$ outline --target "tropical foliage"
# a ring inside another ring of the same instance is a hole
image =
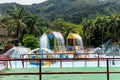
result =
[[[16,4],[20,9],[21,6],[24,6],[26,10],[28,10],[37,15],[42,19],[44,19],[46,21],[54,21],[56,19],[61,18],[68,22],[68,21],[72,23],[80,24],[83,20],[83,18],[90,19],[95,19],[97,16],[102,15],[109,15],[109,16],[114,13],[114,14],[119,13],[120,13],[120,0],[48,0],[44,2],[39,4],[27,5],[22,5]],[[10,3],[12,4],[0,4],[0,9],[1,13],[3,13],[7,10],[9,9],[13,9],[13,7],[11,6],[15,5],[15,3]]]
[[[10,36],[18,39],[19,43],[20,42],[25,34],[29,34],[37,36],[40,34],[40,29],[42,29],[42,27],[45,27],[45,23],[44,23],[36,16],[27,11],[22,7],[23,8],[19,8],[16,6],[15,5],[13,10],[8,10],[7,12],[8,16],[5,17],[7,18],[4,18],[1,20],[5,27],[7,28],[8,32],[8,36]]]
[[[67,37],[70,32],[73,33],[77,33],[81,35],[82,36],[83,35],[82,26],[83,25],[72,24],[74,23],[67,22],[61,19],[56,19],[56,20],[52,22],[51,27],[52,30],[58,31],[62,33],[65,38]]]
[[[38,38],[32,35],[27,34],[25,35],[24,36],[22,41],[24,45],[25,46],[31,48],[29,49],[34,49],[39,47],[39,45],[38,40],[39,42]]]
[[[83,23],[84,27],[83,26],[84,34],[84,40],[86,40],[86,43],[85,44],[91,45],[98,46],[102,44],[108,40],[111,39],[115,42],[119,43],[120,39],[120,35],[119,37],[120,31],[120,14],[114,14],[114,15],[103,17],[98,17],[94,20],[88,20],[88,21]]]
[[[58,0],[49,0],[41,4],[34,4],[29,6],[23,6],[21,7],[20,5],[16,6],[14,6],[14,8],[7,11],[6,15],[0,17],[0,21],[1,25],[7,28],[8,32],[8,36],[13,37],[18,39],[18,42],[23,42],[25,46],[29,47],[32,46],[34,38],[40,36],[45,32],[47,32],[51,30],[56,31],[58,31],[62,33],[65,39],[66,39],[66,37],[70,32],[77,33],[81,36],[82,36],[84,43],[85,46],[92,46],[96,47],[99,46],[105,42],[110,39],[113,39],[115,43],[120,44],[120,35],[119,37],[120,31],[120,21],[119,6],[120,2],[115,0],[106,0],[102,1],[92,0],[59,0],[59,2],[58,4]],[[25,34],[29,34],[29,36],[24,36]],[[31,41],[28,40],[32,38],[33,38]],[[35,39],[35,43],[36,41],[38,39]],[[113,14],[113,13],[117,13],[118,14]],[[33,48],[35,47],[30,47]]]

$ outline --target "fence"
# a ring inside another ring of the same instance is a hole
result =
[[[39,80],[42,80],[42,75],[45,74],[43,75],[48,74],[106,74],[107,76],[106,75],[107,79],[108,80],[110,80],[110,74],[113,74],[120,73],[119,70],[117,73],[116,71],[110,72],[109,67],[110,69],[109,62],[111,60],[120,60],[120,58],[59,58],[61,59],[52,58],[54,59],[48,58],[44,59],[3,59],[5,60],[1,59],[0,60],[1,61],[7,61],[5,62],[10,61],[33,61],[31,60],[35,61],[33,60],[38,61],[39,61],[40,65],[42,61],[54,61],[52,60],[57,61],[62,61],[60,62],[65,61],[78,61],[79,59],[79,61],[94,60],[102,60],[106,61],[106,71],[102,72],[42,72],[42,66],[39,66],[39,72],[28,72],[14,73],[0,73],[0,75],[39,75]]]
[[[4,59],[8,59],[8,55],[6,54],[2,54],[4,55],[0,55],[0,59],[2,60],[3,58],[3,61],[0,61],[0,71],[8,68],[8,64],[5,60],[4,62]]]
[[[62,55],[66,55],[66,57],[65,58],[69,58],[68,56],[70,55],[72,55],[72,57],[74,57],[74,52],[68,52],[66,53],[66,52],[65,53],[57,53],[57,54],[21,54],[21,57],[22,59],[27,57],[27,58],[30,58],[30,56],[37,56],[38,58],[42,58],[42,56],[46,56],[46,57],[44,57],[44,59],[46,58],[50,58],[48,57],[49,55],[56,56],[56,55],[60,55],[61,60],[60,60],[60,66],[62,68],[62,60],[63,58],[62,58]],[[94,53],[78,53],[76,58],[102,58],[101,55],[103,55],[101,53],[97,53],[97,54]],[[98,64],[97,64],[98,67],[100,67],[100,60],[99,59],[97,61]],[[24,69],[24,66],[25,66],[24,63],[25,61],[22,61],[22,65]],[[85,61],[85,68],[87,66],[87,61]],[[96,55],[96,57],[94,57],[93,55]],[[49,60],[46,61],[50,62]],[[92,57],[89,56],[92,55]],[[53,59],[53,57],[51,57]],[[50,63],[49,66],[50,66]],[[74,63],[73,66],[74,66]],[[81,55],[79,56],[79,55]],[[82,56],[80,57],[80,56]],[[54,60],[53,61],[54,62]],[[55,57],[54,58],[55,58]],[[44,60],[45,61],[45,60]],[[74,61],[73,61],[74,62]]]

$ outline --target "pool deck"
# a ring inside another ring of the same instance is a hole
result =
[[[47,75],[43,74],[42,76],[42,80],[63,80],[61,79],[68,80],[107,80],[107,78],[106,74],[57,74]],[[71,71],[76,72],[89,72],[93,71],[98,72],[102,72],[106,71],[106,68],[104,67],[99,67],[101,68],[95,67],[83,67],[71,68],[65,67],[67,68],[42,68],[42,72],[66,72],[64,71],[69,72],[73,72]],[[0,76],[0,80],[39,80],[39,75],[9,75],[9,77],[7,76]],[[2,71],[1,73],[12,72],[38,72],[39,70],[39,68],[19,68],[15,69],[10,69]],[[120,80],[120,74],[110,74],[110,80]],[[120,68],[118,67],[114,67],[110,68],[110,71],[120,71]]]
[[[87,61],[63,61],[62,64],[62,69],[60,66],[60,61],[58,61],[52,64],[46,66],[42,66],[42,72],[106,72],[107,70],[106,65],[106,61],[100,61],[100,65],[98,68],[98,60],[94,61],[89,61],[89,60]],[[46,74],[42,74],[42,80],[63,80],[61,79],[68,80],[91,80],[89,79],[94,80],[107,80],[107,74],[105,73],[103,74],[48,74],[50,75]],[[6,73],[13,72],[11,73],[27,72],[39,72],[39,66],[35,65],[32,65],[28,62],[24,62],[25,68],[23,68],[22,63],[21,61],[10,61],[12,65],[12,68],[10,68],[10,64],[8,64],[9,69],[7,70],[1,71],[0,73]],[[0,78],[0,80],[39,80],[39,75],[10,75],[4,76],[6,75],[1,75]],[[115,61],[115,65],[112,64],[112,61],[109,61],[110,70],[110,72],[113,71],[117,72],[116,71],[120,72],[120,61]],[[119,80],[120,73],[118,73],[116,74],[110,74],[110,80]]]

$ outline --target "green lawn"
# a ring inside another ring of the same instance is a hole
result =
[[[107,80],[106,78],[106,74],[54,74],[50,75],[42,75],[42,80]],[[100,67],[102,68],[90,67],[81,67],[79,68],[44,68],[43,67],[42,72],[63,72],[68,71],[66,72],[70,71],[71,73],[71,71],[75,72],[77,71],[81,72],[84,71],[82,72],[86,71],[88,72],[93,71],[100,72],[98,71],[102,72],[100,71],[106,71],[106,68]],[[39,75],[9,75],[7,76],[0,76],[0,80],[39,80]],[[37,72],[40,70],[37,68],[23,68],[25,69],[19,68],[21,69],[9,69],[1,72],[1,73],[4,72],[2,73],[7,72]],[[111,74],[110,76],[110,80],[120,80],[120,74]],[[110,68],[110,71],[120,71],[120,68],[116,68],[117,67],[113,68]]]

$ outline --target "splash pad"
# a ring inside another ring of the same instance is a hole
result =
[[[39,57],[37,56],[36,58],[43,58],[41,59],[48,58],[64,58],[64,55],[63,54],[59,54],[56,53],[63,53],[65,51],[64,40],[64,39],[61,33],[53,31],[52,33],[51,31],[47,33],[43,33],[43,34],[40,38],[40,48],[37,50],[39,50],[39,54],[41,54],[41,56]],[[52,64],[53,62],[48,61],[50,62],[45,61],[41,63],[43,64],[42,65]],[[33,63],[36,64],[36,62]],[[58,54],[56,55],[53,54]]]
[[[36,58],[44,58],[42,59],[46,58],[95,58],[94,55],[90,56],[89,53],[95,53],[93,54],[101,53],[101,55],[104,54],[102,55],[104,56],[100,56],[104,58],[105,56],[105,58],[111,56],[111,57],[119,55],[120,52],[120,47],[117,45],[116,45],[110,41],[102,45],[104,51],[101,51],[101,49],[99,46],[96,50],[96,47],[92,52],[90,51],[84,50],[83,42],[81,37],[77,34],[70,33],[67,37],[66,44],[66,46],[64,46],[64,42],[65,42],[63,37],[61,33],[57,32],[47,32],[49,33],[44,33],[40,38],[40,48],[39,48],[32,50],[32,52],[28,54],[33,54],[34,52],[34,51],[38,50],[38,53],[42,55],[40,56],[36,56]],[[45,62],[42,62],[42,66],[47,66],[54,63],[55,62],[50,61],[52,62],[43,61]],[[112,49],[112,53],[115,54],[115,53],[118,55],[109,55],[109,51],[110,53]],[[70,54],[74,56],[70,57],[68,55]],[[118,53],[114,52],[115,51],[119,51]],[[82,57],[82,53],[84,54]],[[35,64],[39,64],[37,63],[35,62]],[[69,41],[72,40],[71,42]],[[51,47],[52,44],[52,49]],[[72,45],[72,49],[71,47]],[[68,57],[65,57],[67,56],[68,56]],[[96,57],[97,59],[97,56]]]
[[[77,57],[75,56],[79,56],[76,54],[85,53],[86,53],[86,51],[84,49],[83,44],[82,37],[77,34],[73,33],[69,33],[69,35],[67,37],[66,42],[66,46],[64,45],[64,41],[65,42],[63,37],[61,33],[60,32],[52,31],[54,32],[50,31],[47,33],[43,33],[43,34],[40,38],[40,49],[39,53],[43,55],[42,56],[41,58],[46,58],[44,54],[48,54],[49,55],[51,54],[53,57],[53,53],[55,56],[52,58],[64,58],[68,57],[69,59],[68,54],[72,54],[74,59],[75,58]],[[51,52],[47,52],[43,49],[46,49],[50,51]],[[72,42],[68,41],[70,40],[74,40]],[[71,50],[69,49],[72,48]],[[69,44],[70,42],[70,46]],[[52,54],[50,53],[52,52]],[[85,57],[84,55],[83,57]],[[88,50],[87,52],[88,53]]]
[[[64,41],[65,42],[63,37],[61,33],[53,31],[52,33],[51,31],[47,33],[43,33],[43,34],[40,38],[40,43],[39,54],[43,55],[40,57],[36,57],[39,58],[43,58],[41,59],[48,58],[98,58],[96,57],[104,58],[105,56],[105,59],[107,55],[103,56],[105,55],[103,54],[100,47],[96,48],[85,48],[83,45],[82,37],[80,35],[73,33],[69,33],[66,39],[66,46],[64,45]],[[45,61],[41,64],[45,65],[51,63],[51,64],[54,62],[49,62]],[[108,47],[106,46],[104,45],[104,47]],[[105,51],[107,52],[110,50]],[[109,42],[106,43],[109,44]],[[100,53],[100,57],[99,55]]]

